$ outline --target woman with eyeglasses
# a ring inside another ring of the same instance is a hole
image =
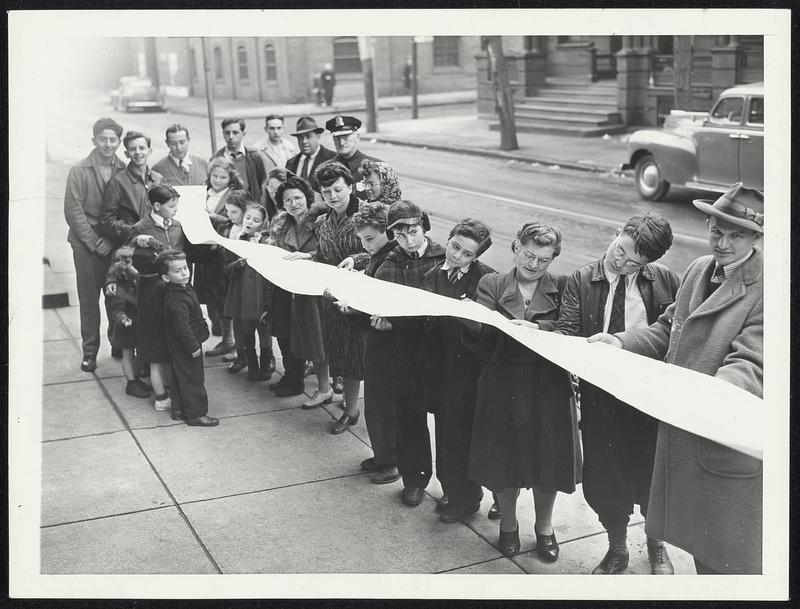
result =
[[[572,392],[567,372],[493,327],[464,320],[463,343],[485,362],[479,379],[470,456],[469,477],[497,494],[500,510],[499,548],[506,557],[520,552],[520,528],[517,518],[517,499],[522,488],[532,488],[535,513],[536,554],[542,561],[553,562],[558,558],[559,548],[553,528],[552,517],[557,492],[573,493],[581,468],[575,409],[570,400]],[[520,229],[512,245],[515,266],[509,273],[484,275],[477,286],[477,302],[519,324],[550,331],[557,322],[565,277],[549,275],[548,267],[561,251],[561,233],[557,227],[530,222]]]

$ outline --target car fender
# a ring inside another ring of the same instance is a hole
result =
[[[659,165],[663,178],[671,183],[682,184],[693,180],[697,172],[697,150],[694,142],[690,135],[660,130],[641,130],[633,133],[629,138],[628,148],[629,163],[624,168],[634,168],[639,159],[646,154],[651,154]]]

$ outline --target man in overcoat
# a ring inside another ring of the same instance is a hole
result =
[[[362,124],[360,120],[354,117],[337,115],[326,122],[326,128],[332,135],[337,154],[332,160],[347,166],[354,178],[354,195],[361,200],[366,200],[367,196],[360,167],[363,160],[368,158],[378,161],[381,160],[365,154],[359,150],[360,136],[359,130]]]
[[[245,121],[240,118],[226,118],[221,123],[226,146],[218,150],[213,154],[212,158],[224,157],[232,162],[239,173],[241,181],[253,200],[258,202],[262,200],[267,174],[274,166],[267,158],[258,151],[245,146],[244,141],[246,134],[246,128]]]
[[[100,344],[100,326],[101,318],[99,300],[110,263],[110,255],[114,245],[111,240],[101,235],[98,228],[104,191],[109,181],[118,173],[124,170],[125,165],[115,153],[120,145],[123,128],[111,118],[100,118],[94,123],[92,141],[94,148],[87,157],[71,168],[68,175],[64,199],[64,215],[69,226],[68,241],[72,247],[78,294],[83,355],[80,367],[84,372],[93,372],[96,368],[96,359]]]
[[[313,175],[319,165],[336,157],[336,153],[322,146],[320,142],[320,136],[326,129],[318,127],[313,117],[303,116],[298,119],[295,132],[290,134],[296,138],[301,152],[289,159],[286,164],[287,170],[309,181],[315,192],[320,193],[320,187]]]
[[[672,242],[671,226],[663,217],[649,213],[628,220],[616,233],[603,257],[575,271],[569,279],[564,292],[556,332],[567,335],[588,337],[599,332],[617,332],[648,327],[674,301],[679,279],[666,267],[655,262],[668,250]],[[593,574],[616,574],[625,572],[628,566],[627,527],[635,504],[639,505],[641,514],[646,517],[657,435],[658,421],[593,385],[580,380],[581,425],[584,456],[582,479],[584,496],[607,531],[609,543],[608,552],[594,570]],[[670,574],[674,571],[662,540],[647,537],[648,556],[653,574]]]
[[[687,267],[675,302],[649,328],[590,338],[719,378],[761,397],[763,377],[763,254],[758,245],[763,233],[763,194],[737,183],[714,202],[696,199],[693,204],[706,214],[711,255],[698,258]],[[762,566],[762,461],[668,424],[660,422],[646,529],[647,534],[661,538],[693,554],[697,573],[759,574]],[[707,405],[697,403],[698,410]]]

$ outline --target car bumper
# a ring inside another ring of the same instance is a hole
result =
[[[126,106],[132,108],[153,108],[157,107],[159,108],[163,106],[162,102],[158,101],[141,101],[132,100],[124,102]]]

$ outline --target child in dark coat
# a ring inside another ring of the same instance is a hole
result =
[[[165,342],[170,355],[171,415],[172,420],[185,420],[189,426],[211,427],[218,425],[219,420],[208,416],[208,398],[204,383],[204,368],[201,344],[211,336],[198,299],[190,283],[190,274],[185,254],[174,250],[165,250],[156,258],[155,265],[165,283],[163,306],[163,323]]]
[[[137,283],[138,273],[133,264],[134,249],[129,246],[122,246],[115,252],[112,263],[106,275],[105,292],[105,302],[110,326],[111,342],[112,348],[121,349],[122,353],[121,366],[126,379],[126,393],[134,397],[145,398],[149,397],[149,389],[138,377],[134,360],[135,350],[137,346]]]
[[[183,251],[187,243],[181,224],[174,218],[177,212],[179,195],[171,186],[157,185],[150,188],[147,195],[153,209],[150,213],[135,223],[131,229],[131,244],[135,246],[134,263],[140,274],[138,284],[138,307],[139,313],[138,336],[138,354],[141,360],[150,366],[150,378],[155,395],[154,408],[162,412],[170,409],[170,399],[166,387],[169,370],[169,356],[164,339],[162,313],[165,284],[154,264],[157,254],[167,249]]]
[[[225,267],[230,281],[223,314],[232,318],[236,335],[241,338],[248,373],[247,377],[249,381],[269,380],[272,373],[271,362],[272,358],[271,337],[268,315],[268,304],[271,299],[270,287],[268,281],[256,271],[249,266],[244,258],[233,258]],[[261,230],[267,219],[266,209],[257,204],[250,204],[246,208],[242,221],[240,239],[256,243],[267,243],[268,235]],[[260,362],[256,351],[255,342],[256,333],[259,338]]]

